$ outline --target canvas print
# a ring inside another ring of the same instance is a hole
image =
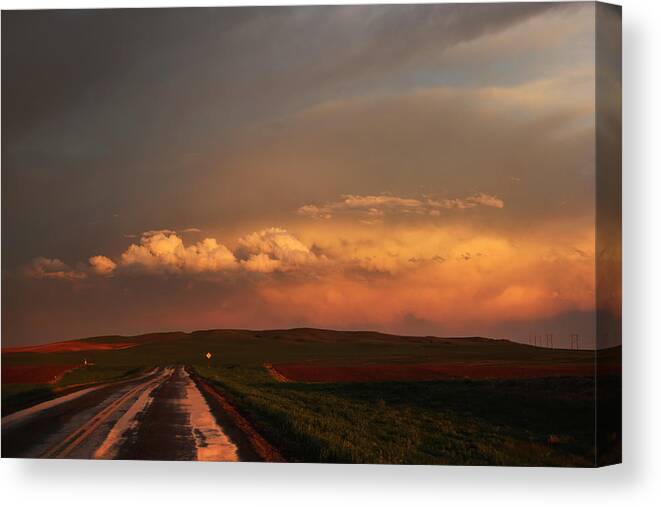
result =
[[[2,11],[2,458],[242,461],[381,464],[594,467],[621,462],[621,9],[617,6],[591,2]]]

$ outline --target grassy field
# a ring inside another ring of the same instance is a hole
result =
[[[278,383],[262,368],[199,366],[196,373],[210,380],[256,424],[258,430],[291,460],[313,462],[424,464],[592,466],[594,458],[594,381],[589,378],[577,378],[489,380],[451,380],[426,382],[328,383]]]
[[[190,333],[164,333],[132,337],[100,337],[86,340],[93,343],[138,344],[128,349],[69,351],[42,353],[24,352],[3,354],[3,365],[62,365],[94,363],[68,372],[54,385],[2,385],[3,414],[72,386],[116,379],[156,365],[186,364],[213,383],[261,433],[291,461],[372,463],[593,466],[595,457],[595,380],[591,374],[596,352],[536,348],[504,340],[469,338],[402,337],[369,332],[345,332],[301,329],[284,331],[215,330]],[[589,375],[534,378],[453,378],[429,381],[392,380],[385,382],[277,382],[264,367],[264,363],[353,368],[405,365],[402,371],[432,363],[450,367],[484,365],[500,368],[569,366]],[[609,376],[599,380],[601,412],[617,416],[621,400],[619,376]],[[619,421],[612,417],[601,421],[599,443],[614,448],[619,441]],[[600,364],[619,365],[620,348],[599,353]],[[211,361],[204,358],[207,351],[212,353]]]
[[[55,382],[51,383],[34,383],[2,384],[2,416],[43,401],[49,400],[58,395],[80,386],[85,386],[119,379],[140,373],[144,368],[132,366],[112,366],[94,365],[82,366],[69,371]],[[40,356],[39,360],[45,360]]]
[[[446,338],[394,336],[371,332],[344,332],[307,329],[296,329],[284,331],[213,330],[190,333],[163,333],[132,337],[111,336],[87,339],[103,343],[138,343],[136,347],[120,350],[97,350],[41,354],[35,353],[3,353],[3,363],[12,364],[79,364],[85,359],[98,365],[140,366],[158,364],[206,364],[204,353],[213,353],[212,364],[252,366],[260,366],[264,363],[299,363],[334,365],[388,364],[426,362],[442,362],[454,364],[488,361],[499,364],[565,364],[594,363],[594,351],[571,351],[564,349],[544,349],[502,340],[492,340],[481,338]]]

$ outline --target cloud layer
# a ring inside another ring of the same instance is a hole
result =
[[[440,262],[444,258],[434,252],[428,259],[416,251],[404,259],[395,260],[393,255],[352,255],[347,257],[343,251],[336,251],[333,259],[309,246],[284,228],[271,227],[239,237],[233,250],[211,237],[186,246],[181,234],[202,232],[197,227],[179,230],[165,229],[148,230],[142,233],[138,243],[131,244],[116,259],[100,254],[89,257],[87,266],[75,270],[58,259],[37,258],[24,270],[31,278],[47,278],[73,281],[85,279],[90,275],[112,277],[119,273],[166,274],[193,275],[239,271],[262,273],[288,272],[327,267],[334,263],[336,269],[358,268],[375,272],[393,272],[430,262]],[[390,216],[439,216],[442,210],[464,210],[479,207],[503,209],[504,200],[492,195],[480,192],[463,198],[408,198],[392,195],[343,195],[340,200],[320,205],[309,204],[298,207],[297,214],[316,219],[330,219],[336,216],[357,216],[362,223],[375,224]],[[136,235],[123,235],[130,239]]]
[[[55,279],[73,281],[87,279],[89,275],[111,277],[120,274],[139,274],[160,275],[164,274],[197,275],[240,271],[265,273],[284,272],[322,265],[328,261],[327,257],[315,253],[295,236],[284,229],[272,227],[240,237],[234,252],[214,238],[207,238],[187,246],[177,233],[168,229],[147,231],[142,234],[138,243],[132,244],[114,260],[106,255],[96,255],[89,258],[88,266],[77,269],[72,268],[60,260],[41,257],[34,259],[24,270],[26,276],[37,279]]]
[[[320,205],[310,204],[302,206],[297,210],[299,214],[313,218],[322,219],[329,219],[339,214],[354,214],[369,218],[376,218],[388,215],[405,215],[410,214],[439,216],[442,210],[461,209],[467,209],[482,206],[497,208],[503,208],[505,204],[503,200],[495,196],[480,192],[463,198],[449,198],[435,199],[427,197],[422,199],[406,198],[390,195],[343,195],[341,200]]]
[[[389,329],[398,331],[444,329],[447,333],[466,334],[475,325],[496,326],[504,322],[523,322],[594,310],[594,230],[589,224],[579,229],[575,223],[542,227],[525,237],[494,230],[486,232],[468,225],[446,224],[433,221],[376,224],[372,227],[350,227],[343,223],[327,220],[323,229],[315,222],[299,236],[276,226],[240,236],[231,248],[212,237],[188,244],[173,231],[148,231],[116,257],[97,255],[73,268],[58,259],[36,258],[25,270],[30,278],[60,280],[84,287],[115,287],[142,291],[156,283],[185,283],[183,298],[192,287],[214,293],[204,304],[210,314],[199,320],[211,319],[229,326],[251,321],[251,326],[306,325],[329,327]],[[361,198],[344,199],[361,210],[371,206],[433,210],[428,201],[398,199],[391,196]],[[219,318],[231,311],[232,319]]]

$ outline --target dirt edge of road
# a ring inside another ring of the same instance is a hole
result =
[[[228,435],[237,446],[240,461],[286,462],[281,453],[277,450],[262,437],[253,426],[228,400],[224,395],[206,381],[190,370],[190,375],[209,405],[212,412]]]
[[[291,380],[288,378],[275,368],[273,364],[269,363],[264,363],[263,366],[272,377],[275,380],[280,383],[287,383]]]

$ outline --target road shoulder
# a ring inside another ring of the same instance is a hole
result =
[[[204,397],[217,420],[237,446],[240,461],[275,462],[286,462],[282,454],[264,439],[254,427],[221,392],[204,379],[193,372],[189,372],[191,377]]]

